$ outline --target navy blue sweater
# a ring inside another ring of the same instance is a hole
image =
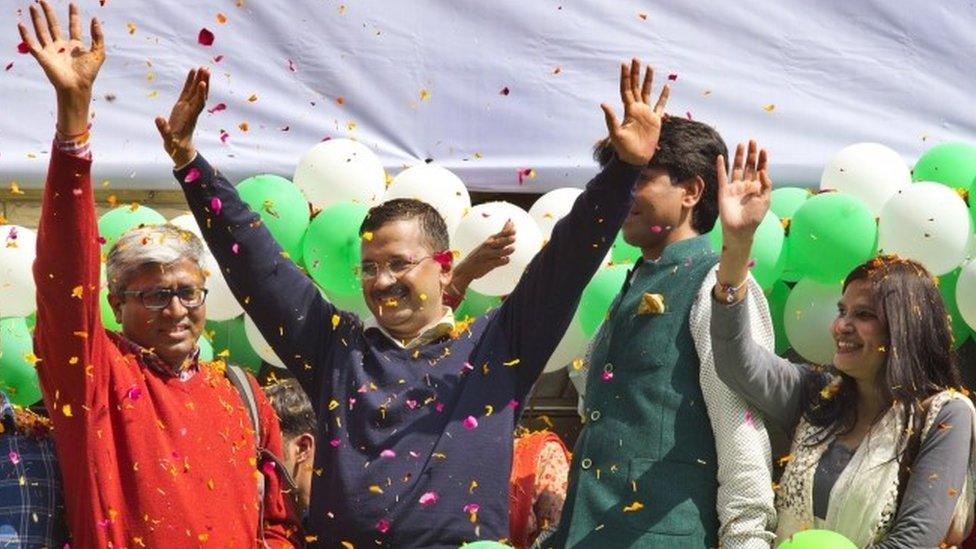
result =
[[[402,349],[376,329],[366,329],[356,314],[340,311],[323,298],[311,280],[286,257],[259,218],[240,198],[232,185],[200,156],[175,174],[230,287],[271,346],[301,383],[313,403],[319,423],[309,522],[317,547],[339,547],[344,540],[358,547],[456,547],[467,540],[508,538],[508,498],[514,428],[528,394],[572,318],[583,289],[598,268],[628,212],[640,169],[615,160],[587,185],[568,215],[555,226],[551,239],[531,263],[514,291],[498,308],[481,317],[457,338],[445,337],[412,349]],[[216,217],[210,209],[211,197],[218,197],[223,206]],[[183,181],[190,169],[198,169],[201,176],[188,184]]]

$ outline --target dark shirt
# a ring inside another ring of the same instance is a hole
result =
[[[516,288],[500,307],[477,319],[456,337],[442,337],[405,350],[376,329],[367,329],[357,315],[337,309],[323,297],[310,279],[282,254],[279,246],[228,181],[199,156],[175,174],[230,287],[272,348],[301,383],[317,413],[319,428],[314,475],[309,518],[313,544],[339,548],[344,541],[357,547],[455,547],[469,540],[508,538],[508,483],[513,451],[513,430],[530,390],[570,322],[581,293],[606,254],[629,209],[640,169],[615,160],[589,184],[568,215],[556,225],[551,239],[530,264]],[[223,203],[218,216],[209,209],[213,196]],[[188,171],[197,169],[200,177],[185,183]]]

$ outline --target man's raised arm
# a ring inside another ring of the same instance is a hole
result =
[[[195,151],[192,139],[197,120],[205,105],[209,87],[209,72],[205,67],[189,71],[184,87],[168,119],[158,116],[156,123],[166,150],[175,163],[175,173],[198,224],[232,291],[247,313],[254,321],[267,341],[316,402],[319,386],[313,366],[319,363],[324,351],[350,323],[341,322],[334,326],[333,316],[340,313],[321,296],[311,279],[282,254],[282,250],[258,216],[240,197],[234,186]]]
[[[621,123],[607,104],[601,104],[616,156],[602,172],[589,182],[585,190],[577,199],[568,215],[556,224],[551,239],[530,264],[516,288],[503,304],[499,316],[513,339],[513,347],[519,351],[519,367],[515,369],[522,393],[526,393],[539,375],[569,324],[578,304],[580,295],[606,255],[631,206],[634,185],[656,150],[669,91],[666,84],[654,106],[650,104],[653,70],[648,67],[641,85],[641,61],[635,59],[620,66],[620,93],[625,117]]]

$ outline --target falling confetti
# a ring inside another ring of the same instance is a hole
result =
[[[473,416],[468,416],[464,419],[463,424],[464,428],[468,430],[472,430],[478,427],[478,423],[477,419]]]
[[[211,108],[206,110],[208,113],[213,114],[222,111],[226,110],[227,106],[225,103],[221,102],[215,105]]]
[[[385,534],[389,530],[390,526],[390,522],[385,519],[380,519],[376,525],[376,530]]]
[[[430,491],[423,494],[419,499],[419,504],[426,506],[436,504],[439,499],[439,495],[435,491]]]
[[[22,42],[17,45],[17,50],[19,54],[28,54],[30,51],[30,49],[26,42]]]
[[[640,501],[635,501],[629,505],[628,505],[623,508],[623,512],[635,512],[645,507]]]
[[[219,24],[223,24],[227,22],[228,18],[227,17],[224,13],[220,12],[219,11],[216,15],[216,20]]]
[[[429,100],[431,96],[430,92],[426,89],[421,89],[419,93],[419,95],[420,101],[424,101]]]
[[[127,30],[130,35],[134,35],[135,34],[137,30],[137,26],[133,23],[132,22],[128,22],[126,26],[127,26]]]
[[[201,174],[200,170],[195,167],[189,170],[187,174],[184,178],[184,183],[192,183],[198,180]]]
[[[214,214],[215,215],[219,215],[221,211],[222,207],[222,202],[219,197],[212,197],[210,201],[210,207]]]
[[[500,92],[500,94],[504,96],[508,96],[510,93],[510,89],[506,86],[505,88],[504,86]]]
[[[214,41],[214,35],[211,31],[206,28],[202,28],[199,32],[198,37],[198,44],[205,46],[211,46]]]
[[[772,103],[769,103],[762,106],[763,110],[767,112],[772,112],[776,109],[776,105]]]

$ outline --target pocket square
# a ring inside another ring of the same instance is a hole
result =
[[[638,306],[637,315],[654,314],[663,314],[666,309],[664,298],[661,294],[644,293]]]

